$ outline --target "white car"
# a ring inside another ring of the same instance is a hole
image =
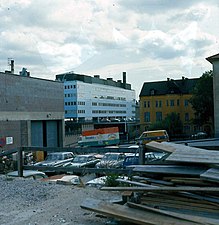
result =
[[[23,177],[26,178],[40,179],[45,178],[48,176],[43,172],[35,170],[23,170]],[[7,173],[6,176],[9,177],[18,177],[18,171],[14,171]]]

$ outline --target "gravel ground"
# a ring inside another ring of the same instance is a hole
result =
[[[69,185],[63,185],[50,182],[21,178],[7,179],[4,175],[0,175],[0,225],[67,225],[71,224],[84,225],[100,225],[109,224],[109,219],[103,217],[91,211],[88,211],[80,208],[80,205],[84,199],[92,197],[98,199],[111,200],[116,198],[118,199],[120,195],[116,192],[105,192],[99,190],[98,188],[85,186],[86,187],[81,187]],[[89,175],[82,177],[83,184],[88,180],[92,179],[92,175]]]

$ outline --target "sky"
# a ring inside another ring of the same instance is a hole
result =
[[[74,71],[76,73],[88,75],[99,75],[102,79],[111,78],[116,81],[121,80],[123,71],[127,72],[127,81],[136,92],[137,100],[144,82],[160,81],[168,78],[175,79],[200,77],[204,72],[212,69],[212,65],[205,58],[219,53],[219,0],[213,0],[137,0],[0,0],[0,71],[10,70],[8,59],[15,59],[15,73],[18,74],[24,66],[30,72],[30,76],[46,79],[55,80],[55,75],[62,73]]]

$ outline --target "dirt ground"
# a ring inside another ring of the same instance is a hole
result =
[[[8,179],[4,175],[0,175],[0,224],[3,225],[68,225],[72,224],[83,225],[97,225],[112,224],[110,219],[97,214],[91,211],[88,211],[80,208],[80,204],[87,198],[92,198],[108,200],[119,199],[121,193],[113,192],[108,192],[102,191],[95,187],[90,187],[85,185],[80,187],[78,186],[58,184],[50,182],[22,178]],[[84,185],[88,180],[92,179],[92,175],[88,175],[81,178]]]

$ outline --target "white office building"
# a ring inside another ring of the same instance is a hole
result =
[[[71,119],[77,121],[93,121],[95,122],[119,119],[130,119],[135,119],[135,110],[136,104],[135,91],[131,89],[131,85],[126,83],[126,72],[123,72],[123,81],[119,80],[114,82],[112,78],[101,79],[99,75],[94,75],[94,77],[79,74],[71,73],[56,75],[56,79],[64,83],[64,93],[65,101],[64,99],[65,119]]]

